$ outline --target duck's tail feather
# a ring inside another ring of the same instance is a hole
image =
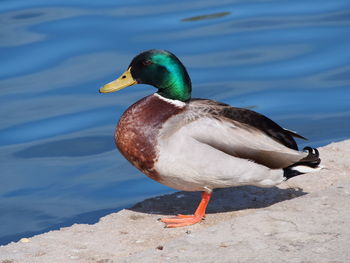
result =
[[[315,172],[321,170],[323,166],[320,166],[321,160],[319,156],[319,152],[316,148],[306,147],[302,150],[308,152],[308,155],[296,163],[283,169],[284,171],[284,176],[287,180],[298,175],[311,172]]]
[[[288,129],[286,129],[285,128],[283,129],[293,137],[299,138],[304,140],[308,140],[308,139],[302,136],[296,132]]]

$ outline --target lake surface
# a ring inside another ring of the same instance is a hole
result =
[[[251,1],[247,0],[189,1],[130,1],[2,0],[0,4],[0,172],[0,245],[39,233],[76,223],[94,223],[102,216],[129,206],[145,198],[175,191],[147,178],[130,165],[115,148],[113,138],[115,125],[123,111],[137,100],[155,91],[151,86],[140,85],[112,94],[102,95],[97,92],[99,87],[115,78],[125,70],[133,56],[144,50],[154,48],[170,50],[178,56],[187,67],[193,83],[193,96],[219,100],[240,107],[248,107],[267,115],[286,128],[294,130],[309,138],[308,142],[300,141],[300,146],[319,146],[350,138],[350,0]]]

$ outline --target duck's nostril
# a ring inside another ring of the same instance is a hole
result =
[[[125,79],[127,77],[124,75],[123,74],[122,79]]]

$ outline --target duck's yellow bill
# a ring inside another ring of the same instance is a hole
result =
[[[123,73],[120,77],[113,81],[105,85],[99,89],[99,92],[102,93],[108,93],[117,91],[127,87],[130,86],[137,84],[137,82],[132,76],[130,71],[131,67],[128,70]]]

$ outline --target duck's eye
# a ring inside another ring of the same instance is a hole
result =
[[[141,63],[145,66],[148,66],[149,65],[153,63],[149,60],[145,60]]]

